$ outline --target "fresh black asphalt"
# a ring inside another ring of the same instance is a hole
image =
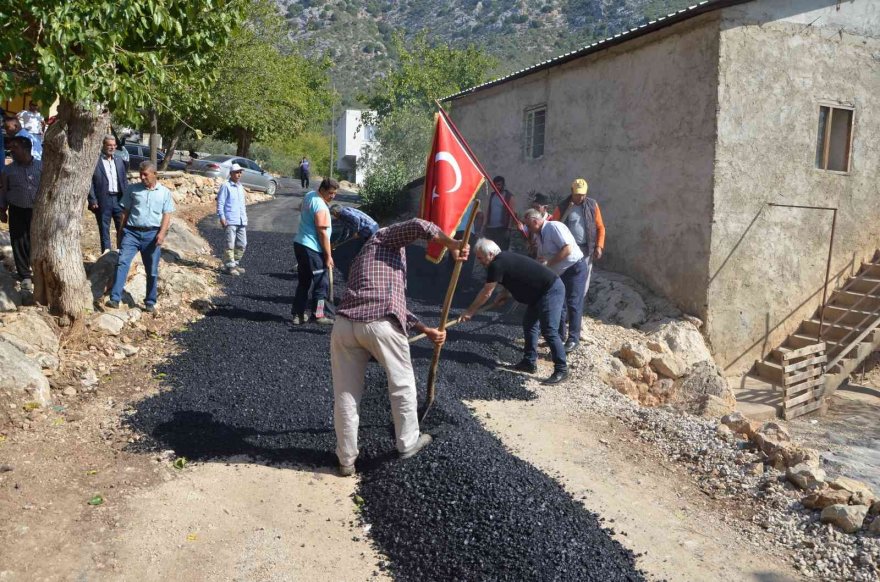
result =
[[[370,365],[361,413],[359,472],[363,517],[371,525],[370,536],[390,561],[387,565],[395,579],[407,581],[448,580],[643,580],[631,553],[611,538],[598,517],[569,496],[555,480],[510,453],[497,438],[486,431],[461,402],[468,399],[530,399],[522,377],[502,368],[499,362],[516,362],[521,354],[513,340],[522,336],[516,317],[494,322],[485,315],[450,331],[441,361],[437,401],[423,428],[436,438],[430,446],[406,462],[397,459],[384,373],[376,363]],[[262,463],[288,463],[307,467],[335,465],[328,330],[312,324],[295,328],[288,323],[289,302],[295,285],[291,236],[286,233],[249,232],[249,246],[243,263],[248,272],[242,277],[223,276],[226,296],[215,299],[216,308],[177,337],[183,350],[156,372],[161,372],[168,389],[140,403],[130,421],[152,445],[198,461],[219,462],[244,454]],[[409,252],[411,309],[429,324],[435,324],[449,270],[426,263],[419,248]],[[412,348],[420,402],[424,402],[426,375],[433,349],[425,340]],[[466,304],[480,284],[469,280],[457,297],[458,308]],[[337,258],[337,297],[351,255]],[[213,246],[222,242],[219,229],[202,228]],[[327,561],[333,561],[333,549],[327,548]]]

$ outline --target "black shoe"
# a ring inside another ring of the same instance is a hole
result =
[[[119,307],[119,301],[107,300],[104,306],[115,309]]]
[[[564,349],[566,353],[570,353],[577,349],[578,345],[579,347],[579,342],[572,340],[568,340],[564,345]]]
[[[557,384],[567,379],[570,373],[567,370],[561,371],[556,370],[549,378],[542,382],[542,384],[547,385],[552,385]]]
[[[514,366],[513,365],[513,370],[524,372],[532,374],[536,373],[537,369],[536,364],[531,363],[526,360],[522,360]]]
[[[154,305],[152,304],[145,304],[144,311],[147,313],[154,313],[156,309]]]

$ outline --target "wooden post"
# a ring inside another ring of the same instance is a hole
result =
[[[445,330],[449,312],[454,294],[456,289],[462,266],[461,261],[456,261],[444,301],[439,322],[438,328],[441,332]],[[427,400],[426,407],[421,420],[424,421],[435,399],[436,393],[435,382],[442,346],[435,346],[432,362],[429,370],[427,386]],[[459,249],[468,244],[474,221],[480,205],[479,200],[474,200],[473,205]]]

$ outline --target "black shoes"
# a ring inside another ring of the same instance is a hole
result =
[[[152,304],[145,304],[144,311],[147,313],[154,313],[156,310],[155,306]]]
[[[524,359],[514,366],[513,365],[513,370],[527,373],[532,374],[536,373],[537,369],[536,364],[531,363]]]
[[[105,304],[105,306],[109,307],[110,308],[115,309],[119,307],[119,302],[111,300],[107,300]]]
[[[549,378],[542,382],[542,384],[547,385],[552,385],[560,383],[567,379],[570,373],[566,370],[562,371],[556,370]]]
[[[572,340],[568,340],[564,345],[564,349],[566,353],[570,353],[576,350],[579,345],[579,342]]]

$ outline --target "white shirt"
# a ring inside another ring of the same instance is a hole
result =
[[[108,179],[109,186],[108,191],[111,193],[118,193],[118,179],[116,166],[114,158],[112,156],[109,160],[102,155],[101,162],[105,173]]]
[[[584,256],[570,231],[563,223],[555,221],[545,221],[540,232],[537,237],[538,251],[539,255],[549,261],[567,245],[571,248],[569,255],[557,264],[548,267],[559,276],[567,269],[581,260]]]
[[[27,110],[18,113],[17,116],[23,128],[32,134],[38,135],[43,133],[43,117],[39,112],[33,113]]]

